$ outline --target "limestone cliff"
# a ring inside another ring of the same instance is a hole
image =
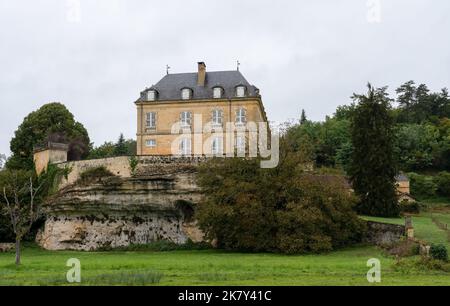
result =
[[[146,167],[140,167],[137,175],[130,177],[106,177],[88,184],[74,183],[66,186],[44,205],[44,211],[47,217],[44,229],[38,234],[37,241],[43,247],[50,250],[92,250],[103,248],[126,246],[132,244],[144,244],[159,240],[167,240],[177,243],[183,243],[190,239],[194,241],[200,241],[204,238],[201,232],[192,221],[192,205],[199,202],[201,195],[195,183],[195,172],[191,168],[171,165],[170,167],[163,167],[166,171],[161,171],[161,167],[154,167],[146,170]]]

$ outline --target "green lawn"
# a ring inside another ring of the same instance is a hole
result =
[[[54,252],[42,250],[36,247],[27,247],[23,253],[23,265],[17,269],[13,264],[14,253],[0,253],[0,285],[64,285],[68,268],[64,265],[69,258],[77,258],[81,261],[82,275],[82,285],[94,284],[99,285],[114,284],[155,285],[370,285],[366,279],[367,268],[366,263],[369,258],[377,258],[381,260],[382,276],[381,285],[450,285],[450,276],[443,272],[434,271],[420,272],[396,272],[393,265],[395,259],[385,256],[378,248],[362,246],[321,255],[290,256],[270,254],[254,254],[232,253],[210,250],[203,251],[141,252],[97,252],[93,253],[69,251]]]

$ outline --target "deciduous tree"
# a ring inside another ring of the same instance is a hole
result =
[[[0,201],[1,207],[3,211],[9,218],[15,238],[15,250],[16,254],[15,261],[16,265],[20,265],[21,259],[21,242],[23,238],[30,230],[33,224],[38,219],[38,207],[36,202],[36,198],[43,184],[35,185],[35,181],[30,172],[21,170],[15,171],[6,170],[2,175],[2,181],[0,184],[2,187],[2,201]]]
[[[35,146],[44,144],[51,135],[58,135],[66,140],[69,144],[69,156],[79,156],[79,158],[83,158],[87,156],[89,148],[89,138],[88,133],[82,124],[75,121],[73,114],[61,103],[50,103],[43,106],[39,109],[30,113],[23,121],[16,131],[10,143],[10,147],[12,154],[11,158],[7,161],[7,167],[11,169],[24,169],[29,170],[33,169],[33,150]]]

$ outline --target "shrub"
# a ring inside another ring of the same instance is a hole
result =
[[[105,166],[99,166],[101,167],[97,167],[89,169],[85,171],[80,174],[79,182],[83,184],[91,183],[96,182],[101,182],[102,179],[107,177],[111,177],[115,176],[111,171],[107,170]]]
[[[437,193],[442,196],[450,196],[450,173],[448,172],[440,172],[439,175],[434,178],[435,183],[437,186]]]
[[[450,263],[446,263],[440,260],[424,257],[419,258],[411,259],[401,259],[396,262],[393,266],[394,271],[399,272],[403,274],[410,274],[420,272],[437,271],[450,272]]]
[[[409,213],[416,214],[420,213],[420,209],[421,209],[420,203],[419,203],[415,201],[411,202],[407,200],[404,200],[399,203],[401,213]]]
[[[11,225],[10,216],[4,213],[3,213],[1,205],[4,204],[0,202],[0,242],[14,242],[15,240],[15,236]]]
[[[401,257],[408,257],[418,255],[420,251],[420,247],[419,243],[408,240],[401,240],[403,241],[396,242],[386,246],[387,250],[390,255],[395,255]]]
[[[365,226],[352,209],[356,201],[350,193],[343,177],[331,175],[316,175],[306,174],[301,170],[304,162],[300,156],[294,153],[285,154],[281,153],[280,163],[276,169],[261,169],[258,159],[249,160],[236,158],[214,159],[202,165],[198,177],[198,182],[206,196],[197,208],[196,216],[200,226],[210,240],[216,239],[218,248],[251,251],[265,251],[289,253],[314,253],[327,251],[360,241],[364,232]]]
[[[430,257],[437,260],[448,261],[448,253],[445,245],[439,244],[433,244],[430,249]]]
[[[135,157],[137,156],[133,156],[129,157],[129,164],[131,171],[132,174],[134,174],[139,163],[139,160]]]
[[[418,264],[423,266],[426,269],[431,270],[435,270],[447,272],[450,272],[450,263],[439,260],[436,259],[423,257],[418,262]]]
[[[436,195],[437,186],[432,177],[430,177],[413,173],[409,174],[410,180],[410,185],[411,193],[413,196],[421,198],[432,197]]]

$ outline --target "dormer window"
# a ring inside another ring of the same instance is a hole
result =
[[[188,88],[183,88],[181,92],[181,96],[182,100],[188,100],[192,98],[192,90]]]
[[[213,98],[218,99],[222,98],[223,90],[221,87],[216,87],[214,88],[213,89]]]
[[[156,91],[154,90],[149,90],[147,93],[147,101],[155,101],[156,99]]]
[[[236,89],[236,97],[245,97],[245,86],[237,86]]]

